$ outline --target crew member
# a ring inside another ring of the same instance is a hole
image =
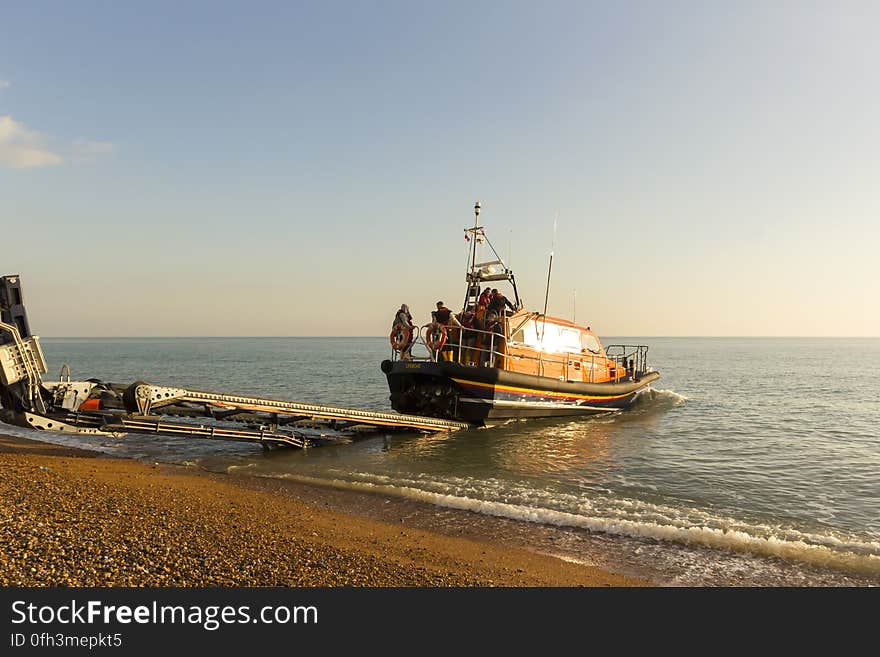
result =
[[[479,297],[478,302],[478,306],[488,307],[491,301],[492,296],[490,288],[486,287],[483,291]]]
[[[433,321],[447,327],[457,327],[461,328],[461,324],[449,308],[446,307],[443,301],[438,301],[436,305],[437,309],[431,313]],[[459,348],[458,340],[447,332],[448,339],[441,351],[440,355],[443,360],[452,361],[457,354],[453,354],[453,347],[456,353]]]
[[[496,289],[492,289],[491,294],[491,299],[488,306],[489,310],[499,314],[503,314],[506,306],[512,311],[516,310],[513,304],[500,292]]]
[[[460,320],[459,320],[463,328],[468,329],[474,329],[475,314],[473,305],[470,305],[461,315]]]
[[[472,350],[476,345],[478,335],[473,329],[478,328],[478,322],[474,306],[470,305],[461,315],[460,322],[462,326],[461,335],[462,361],[466,364],[474,364],[474,355]]]
[[[410,352],[414,338],[414,325],[412,320],[412,316],[406,303],[401,305],[395,316],[392,327],[392,331],[399,325],[408,329],[408,341],[401,349],[401,360],[408,360],[412,357]]]
[[[488,347],[488,360],[485,361],[487,365],[494,360],[493,366],[497,368],[504,369],[505,366],[506,342],[504,334],[504,322],[502,318],[492,312],[488,317],[487,322],[487,331],[492,334]]]
[[[445,326],[456,326],[461,327],[461,324],[455,316],[453,315],[451,310],[446,307],[443,301],[438,301],[436,305],[437,309],[431,313],[432,319],[436,322]]]

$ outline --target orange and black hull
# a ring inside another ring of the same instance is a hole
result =
[[[392,407],[399,412],[435,416],[481,424],[491,420],[528,417],[576,416],[622,410],[632,402],[638,392],[660,377],[658,372],[648,372],[637,378],[605,383],[566,382],[551,378],[512,372],[495,368],[466,366],[448,362],[383,361],[382,368],[388,380]]]

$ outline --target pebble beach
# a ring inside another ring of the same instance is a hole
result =
[[[345,494],[297,484],[211,473],[189,468],[102,457],[92,452],[0,435],[0,586],[267,586],[328,587],[351,586],[387,587],[514,586],[650,586],[645,580],[535,552],[489,535],[456,535],[453,522],[447,531],[440,530],[429,505],[401,504],[372,494]]]

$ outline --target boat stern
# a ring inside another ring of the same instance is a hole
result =
[[[381,363],[381,368],[387,379],[389,388],[391,407],[401,413],[421,415],[451,419],[457,419],[457,402],[458,394],[457,387],[441,364],[429,361],[386,360]]]

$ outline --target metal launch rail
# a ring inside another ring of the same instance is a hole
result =
[[[305,422],[316,428],[338,432],[347,430],[358,431],[370,428],[384,430],[449,431],[472,427],[468,423],[430,417],[194,390],[136,382],[130,385],[107,383],[98,380],[70,381],[70,369],[65,365],[57,382],[42,381],[47,368],[38,337],[31,334],[26,315],[19,276],[0,277],[0,420],[38,430],[94,435],[129,433],[158,433],[194,437],[258,442],[264,446],[293,446],[302,448],[321,443],[327,436],[304,433]],[[210,419],[208,423],[167,421],[167,416]],[[230,427],[229,422],[245,426]]]
[[[138,409],[145,416],[152,410],[180,402],[201,404],[222,409],[282,414],[302,419],[322,419],[346,423],[432,430],[451,430],[470,427],[468,423],[430,417],[305,403],[182,389],[141,384],[137,384],[134,391]]]

